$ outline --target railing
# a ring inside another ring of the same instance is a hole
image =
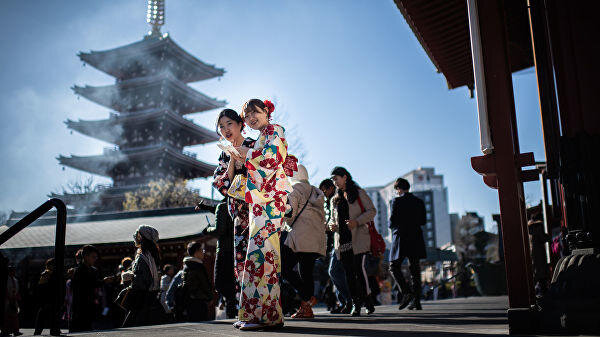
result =
[[[57,218],[55,244],[55,271],[53,276],[56,280],[57,289],[54,295],[54,300],[52,306],[52,316],[50,332],[52,336],[61,336],[60,325],[60,311],[64,298],[64,268],[65,242],[67,209],[64,203],[60,199],[54,198],[49,200],[27,215],[19,221],[0,234],[0,246],[26,227],[42,216],[54,207],[57,211]],[[0,303],[5,303],[6,291],[0,291]],[[1,275],[7,275],[5,263],[3,263]],[[0,317],[4,317],[4,305],[0,305]],[[3,277],[3,281],[6,282],[6,277]],[[7,289],[3,286],[2,289]]]

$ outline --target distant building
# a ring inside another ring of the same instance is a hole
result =
[[[450,215],[449,213],[450,219],[450,225],[451,241],[454,245],[456,239],[455,238],[455,232],[459,221],[459,217],[458,213],[451,213]]]
[[[468,212],[461,217],[457,224],[454,234],[455,238],[456,252],[468,261],[479,260],[497,261],[502,258],[499,254],[499,245],[501,240],[497,234],[486,232],[485,227],[484,218],[479,216],[477,212]]]
[[[423,231],[426,246],[432,248],[437,248],[452,241],[451,226],[448,208],[447,187],[444,186],[443,179],[443,175],[436,175],[433,168],[419,168],[401,176],[411,184],[410,192],[423,200],[425,204],[427,215],[427,222]],[[396,196],[394,188],[395,180],[383,186],[371,187],[364,188],[371,198],[378,212],[374,221],[376,227],[389,246],[391,243],[391,233],[389,230],[389,217],[391,213],[391,202]]]

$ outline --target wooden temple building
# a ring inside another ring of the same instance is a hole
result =
[[[498,191],[502,241],[509,299],[508,320],[510,334],[545,332],[600,333],[600,177],[598,173],[600,148],[600,116],[598,100],[600,89],[600,28],[597,17],[600,12],[600,2],[596,0],[563,1],[559,0],[395,0],[396,5],[438,71],[444,75],[449,89],[465,86],[475,91],[478,109],[482,156],[471,157],[471,165],[476,172],[482,175],[484,184]],[[536,161],[532,153],[522,153],[519,144],[512,78],[512,72],[535,66],[546,160]],[[560,227],[561,258],[552,260],[546,247],[547,257],[535,246],[549,244],[543,240],[530,239],[531,229],[527,220],[523,184],[535,180],[542,182],[544,232],[548,236]],[[533,260],[530,246],[536,253]],[[547,279],[539,275],[553,275]]]
[[[160,26],[164,23],[164,1],[156,4],[163,9],[160,13],[154,12],[154,7],[149,6],[148,17],[153,30],[142,40],[123,46],[108,50],[77,54],[83,62],[115,78],[115,84],[103,86],[73,86],[74,93],[112,110],[108,119],[100,120],[69,120],[65,122],[68,128],[91,137],[115,144],[114,148],[105,148],[102,154],[91,156],[58,156],[58,161],[63,165],[94,174],[111,178],[114,184],[103,186],[90,193],[75,194],[71,193],[48,195],[61,199],[75,209],[85,209],[92,212],[121,210],[125,193],[140,188],[152,180],[165,179],[191,179],[211,176],[216,167],[197,159],[195,154],[184,151],[183,147],[209,143],[219,140],[217,133],[196,124],[183,116],[189,114],[207,111],[225,106],[226,102],[209,97],[190,87],[187,83],[222,77],[224,70],[202,62],[179,46],[166,34],[160,33]]]

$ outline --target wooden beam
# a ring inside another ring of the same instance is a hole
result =
[[[503,0],[471,0],[475,6],[470,14],[478,17],[483,68],[483,78],[485,82],[486,105],[489,119],[489,125],[494,147],[495,176],[498,192],[500,208],[509,300],[509,333],[526,333],[532,330],[532,316],[531,307],[534,303],[533,283],[526,223],[523,187],[520,175],[520,165],[529,162],[531,158],[527,155],[520,155],[516,123],[513,87],[509,58],[508,41],[505,13],[505,5]],[[488,159],[475,159],[479,169],[489,172],[491,164]],[[493,183],[492,178],[487,178],[486,183]]]

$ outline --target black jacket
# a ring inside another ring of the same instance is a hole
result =
[[[390,261],[401,259],[405,257],[411,257],[426,258],[426,252],[422,229],[426,222],[426,214],[424,202],[422,200],[410,193],[405,193],[402,197],[398,197],[393,200],[392,207],[392,212],[389,226],[392,232],[392,244],[390,254]]]
[[[228,204],[224,202],[218,205],[215,212],[216,218],[216,222],[215,226],[208,227],[205,231],[206,234],[218,238],[217,247],[217,253],[225,253],[233,257],[233,240],[234,223],[228,211]]]
[[[204,264],[195,258],[187,257],[184,260],[184,264],[182,282],[183,293],[186,298],[196,300],[200,300],[208,302],[213,299],[213,291],[212,284]]]

